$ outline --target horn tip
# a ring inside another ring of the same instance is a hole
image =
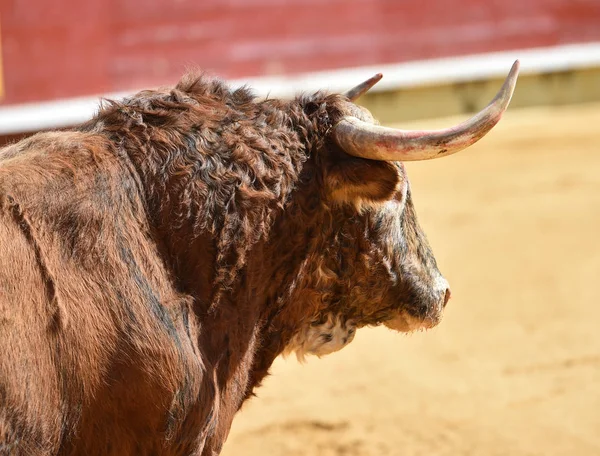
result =
[[[503,109],[507,107],[511,99],[516,86],[516,83],[518,78],[520,66],[520,62],[517,58],[514,62],[505,80],[505,81],[496,98],[505,99],[505,105]]]
[[[518,72],[520,68],[520,60],[518,59],[516,59],[513,64],[511,68],[510,73],[518,73]]]
[[[508,76],[507,79],[509,81],[510,87],[511,95],[515,88],[520,68],[520,61],[518,58],[513,64],[510,71]]]

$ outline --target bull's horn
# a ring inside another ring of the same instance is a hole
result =
[[[383,76],[381,73],[377,73],[377,74],[351,89],[344,93],[345,96],[351,100],[349,101],[354,101],[364,94],[380,80],[381,80]]]
[[[456,126],[447,129],[428,131],[417,131],[399,130],[371,124],[350,116],[343,117],[333,130],[333,138],[342,149],[350,155],[368,159],[387,161],[416,161],[437,158],[453,154],[475,143],[495,126],[508,106],[514,90],[519,70],[518,59],[513,65],[505,81],[498,93],[488,106],[470,119]]]

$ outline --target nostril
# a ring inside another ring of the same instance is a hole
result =
[[[451,296],[451,292],[449,288],[447,288],[445,293],[444,300],[444,307],[445,307],[449,300]]]

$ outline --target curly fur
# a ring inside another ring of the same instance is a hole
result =
[[[175,88],[143,92],[123,101],[106,101],[94,119],[71,131],[42,133],[0,150],[0,325],[0,345],[9,349],[0,360],[0,454],[219,454],[235,413],[267,374],[275,357],[287,350],[323,355],[350,343],[356,328],[393,321],[404,315],[433,324],[439,320],[444,290],[431,252],[416,220],[403,166],[348,157],[327,136],[333,126],[344,114],[360,112],[344,96],[319,93],[288,101],[255,99],[247,88],[232,90],[216,79],[188,75]]]

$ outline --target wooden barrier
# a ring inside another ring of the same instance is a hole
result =
[[[225,2],[218,0],[155,0],[124,0],[117,2],[66,0],[29,0],[25,2],[7,2],[2,11],[2,49],[4,60],[4,104],[11,104],[113,92],[174,83],[188,67],[198,66],[228,78],[294,74],[322,70],[385,64],[507,50],[600,41],[600,2],[587,0],[505,0],[501,2],[485,2],[478,0],[435,0],[430,2],[386,0],[237,0]]]
[[[2,19],[0,14],[0,101],[2,100],[4,93],[4,87],[3,72],[2,51],[2,31],[1,27]]]

